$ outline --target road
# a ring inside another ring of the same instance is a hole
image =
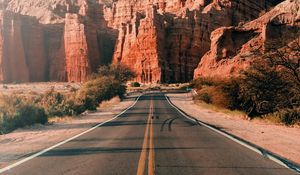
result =
[[[195,122],[189,120],[183,116],[167,102],[163,93],[153,93],[141,96],[137,103],[131,108],[119,117],[77,138],[41,155],[19,165],[2,174],[39,175],[88,175],[92,174],[111,175],[140,175],[144,174],[169,175],[282,175],[292,175],[297,174],[285,168],[234,142],[225,137],[202,126]]]

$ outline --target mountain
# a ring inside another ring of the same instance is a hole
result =
[[[120,63],[128,66],[137,73],[136,81],[147,83],[154,83],[187,82],[195,77],[220,74],[224,73],[229,74],[238,70],[244,63],[238,66],[233,66],[238,64],[234,56],[247,52],[245,48],[250,41],[255,45],[262,45],[267,37],[271,37],[268,33],[276,34],[277,26],[270,22],[270,18],[276,9],[288,9],[284,12],[295,14],[286,7],[296,8],[299,4],[298,0],[288,0],[280,4],[283,0],[147,0],[48,0],[2,0],[0,4],[1,8],[0,13],[0,82],[64,81],[77,82],[85,81],[92,72],[96,72],[100,65],[111,63]],[[297,25],[297,18],[288,18],[278,13],[279,17],[279,27]],[[268,31],[266,31],[264,25],[268,26]],[[231,70],[222,72],[225,68]],[[232,72],[230,65],[235,68]],[[223,66],[225,62],[229,67]],[[270,11],[275,6],[277,7]]]

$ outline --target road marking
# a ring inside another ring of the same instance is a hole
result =
[[[145,131],[143,143],[142,150],[138,164],[138,166],[137,175],[143,175],[145,170],[146,160],[146,158],[148,150],[149,150],[148,159],[148,175],[154,175],[154,152],[153,133],[153,121],[152,116],[153,118],[154,104],[152,99],[152,95],[151,97],[149,111],[148,120],[147,118],[147,123]],[[148,144],[149,142],[149,146]]]
[[[155,166],[154,159],[154,150],[153,135],[153,120],[152,118],[150,125],[150,135],[149,140],[150,138],[149,149],[148,164],[148,175],[154,175],[155,169],[154,164]],[[152,105],[151,117],[152,115],[153,117],[154,109],[154,105],[152,100],[151,99]]]
[[[138,101],[143,94],[139,96],[133,104],[123,111],[114,117],[95,126],[85,131],[70,138],[61,142],[57,143],[57,144],[43,150],[30,156],[19,161],[1,169],[0,168],[0,173],[2,173],[9,170],[26,162],[47,152],[66,143],[71,141],[85,134],[90,132],[103,125],[109,122],[114,120],[126,112],[134,106]]]
[[[151,117],[150,113],[149,113],[147,121],[147,123],[145,131],[143,143],[142,150],[138,164],[138,166],[137,175],[143,175],[144,173],[146,158],[147,153],[148,139],[149,125],[150,119],[151,121]],[[151,106],[150,109],[151,111]]]
[[[264,153],[261,152],[263,151],[259,149],[254,146],[247,143],[243,141],[238,139],[227,133],[217,129],[207,124],[195,119],[190,117],[181,111],[178,107],[171,103],[171,102],[167,96],[165,95],[164,95],[169,104],[181,114],[188,119],[197,123],[199,123],[203,126],[218,133],[235,142],[257,153],[275,162],[280,165],[296,172],[299,174],[300,174],[300,168],[290,163],[286,160],[287,163],[284,162],[275,156],[271,154],[266,152]]]

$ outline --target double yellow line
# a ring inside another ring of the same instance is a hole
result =
[[[145,132],[144,137],[142,149],[140,157],[138,164],[137,175],[143,175],[144,173],[146,162],[146,158],[148,150],[149,150],[148,159],[148,175],[154,175],[155,170],[154,157],[154,152],[153,133],[153,120],[152,120],[154,109],[154,105],[152,97],[151,96],[150,104],[149,113]],[[149,146],[148,144],[149,142]]]

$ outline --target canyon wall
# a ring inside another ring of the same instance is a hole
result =
[[[280,4],[273,9],[257,19],[237,27],[223,27],[216,30],[212,33],[211,38],[212,41],[210,51],[204,55],[195,72],[195,78],[202,77],[225,77],[238,76],[241,72],[249,67],[257,58],[261,57],[271,48],[281,48],[296,40],[300,40],[300,1],[296,0],[289,0],[291,1],[286,1]]]
[[[238,47],[255,34],[255,29],[244,32],[229,26],[244,26],[248,22],[257,18],[263,13],[283,0],[156,0],[124,0],[112,1],[90,0],[4,0],[0,5],[2,9],[0,15],[0,82],[56,81],[71,81],[78,82],[85,81],[92,72],[96,72],[98,67],[103,64],[114,63],[120,63],[126,65],[137,73],[136,81],[144,83],[153,83],[186,82],[194,78],[194,71],[197,67],[196,77],[207,71],[201,68],[203,64],[198,65],[202,57],[212,51],[215,47],[219,47],[216,36],[221,36],[225,33],[234,37],[239,36],[231,47]],[[220,27],[225,27],[221,31]]]
[[[194,71],[199,63],[200,59],[210,48],[211,41],[210,36],[213,31],[220,27],[227,26],[240,25],[248,21],[258,18],[260,14],[281,2],[280,0],[263,0],[258,2],[254,0],[231,1],[223,0],[210,0],[167,1],[151,1],[147,3],[143,3],[143,1],[139,1],[132,3],[126,0],[121,0],[113,3],[111,8],[105,9],[109,12],[108,25],[119,30],[119,35],[113,60],[115,62],[119,62],[127,65],[138,72],[136,80],[142,82],[185,82],[190,81],[193,77]],[[153,22],[147,26],[159,31],[155,42],[150,38],[144,37],[153,34],[152,30],[146,30],[142,24],[144,20]],[[154,6],[152,13],[155,15],[149,16],[146,14],[149,7]],[[143,72],[149,72],[155,79],[149,78],[143,75]],[[145,62],[153,63],[155,65],[143,66]],[[152,73],[147,69],[151,67]]]
[[[101,51],[105,49],[105,40],[98,38],[102,36],[99,31],[107,30],[106,29],[102,11],[103,7],[99,2],[79,0],[75,1],[42,1],[38,3],[35,1],[30,2],[24,1],[8,1],[3,1],[2,7],[0,19],[0,35],[1,41],[0,48],[0,81],[5,82],[64,81],[80,82],[85,81],[91,73],[96,71],[98,67],[106,62],[101,56]]]

